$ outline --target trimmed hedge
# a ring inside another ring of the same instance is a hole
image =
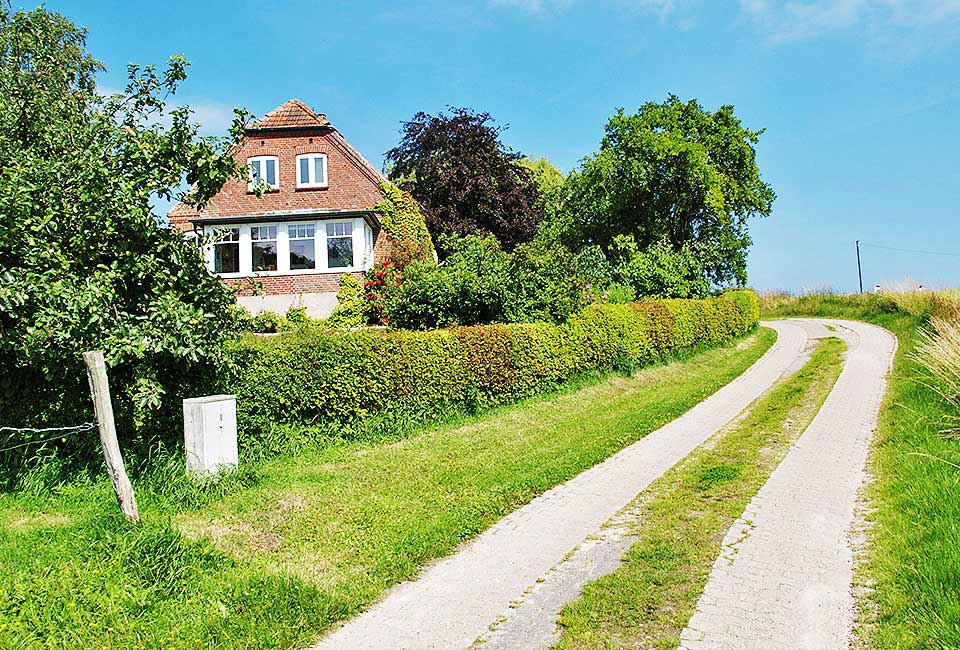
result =
[[[401,412],[432,419],[451,411],[471,412],[555,389],[580,373],[636,369],[684,348],[721,343],[754,330],[759,320],[759,299],[754,292],[741,289],[709,300],[671,300],[618,304],[593,304],[560,325],[541,323],[459,327],[430,331],[311,332],[270,337],[249,336],[230,347],[236,369],[226,388],[237,395],[239,424],[245,436],[256,438],[279,424],[348,426],[373,415]]]

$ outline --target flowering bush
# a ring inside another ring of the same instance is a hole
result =
[[[403,284],[403,272],[395,262],[389,259],[384,259],[376,263],[366,274],[364,285],[364,298],[368,304],[366,310],[369,323],[386,325],[390,324],[391,320],[386,306],[392,297]]]

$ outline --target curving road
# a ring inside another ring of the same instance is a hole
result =
[[[505,648],[512,650],[547,649],[556,641],[555,620],[562,605],[576,596],[584,583],[614,569],[630,541],[602,528],[652,482],[732,420],[782,376],[799,368],[807,355],[808,341],[827,331],[815,321],[778,321],[766,324],[779,332],[776,344],[746,372],[682,416],[564,484],[549,491],[509,515],[452,555],[426,568],[417,580],[395,586],[379,603],[332,632],[313,647],[318,650],[452,650],[469,648],[482,637],[484,649]],[[857,492],[862,483],[866,452],[894,347],[893,338],[883,330],[863,324],[830,321],[848,340],[850,353],[838,383],[819,414],[734,528],[739,532],[724,547],[735,561],[720,557],[689,629],[684,631],[684,648],[844,648],[851,621],[849,531]],[[746,526],[752,526],[746,540],[734,546]],[[769,643],[771,629],[782,642]]]

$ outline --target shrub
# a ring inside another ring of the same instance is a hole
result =
[[[384,259],[379,261],[366,273],[364,285],[364,299],[366,303],[366,309],[367,319],[369,323],[386,325],[390,323],[388,304],[399,289],[403,280],[403,273],[397,263],[389,259]]]
[[[464,235],[444,238],[444,246],[451,254],[439,265],[427,260],[410,264],[404,271],[402,284],[385,303],[384,312],[393,326],[409,329],[425,329],[455,325],[532,322],[561,323],[584,305],[583,295],[576,278],[577,260],[568,249],[556,242],[538,241],[518,246],[513,253],[506,253],[492,235]]]
[[[642,251],[632,236],[620,235],[615,237],[611,253],[613,259],[612,276],[616,282],[632,287],[636,295],[647,298],[703,298],[709,295],[711,286],[697,252],[689,245],[677,249],[665,240],[657,242]]]
[[[462,237],[452,236],[443,239],[443,245],[450,253],[441,266],[429,261],[414,262],[405,268],[402,282],[386,303],[384,309],[390,323],[400,328],[413,329],[427,329],[457,324],[468,325],[482,323],[502,322],[507,301],[507,289],[510,278],[510,255],[504,252],[493,235],[470,235]]]
[[[605,302],[615,304],[619,304],[631,302],[635,301],[635,293],[633,287],[627,285],[612,283],[606,289],[602,296]]]
[[[325,323],[332,327],[351,328],[360,327],[367,324],[367,304],[364,298],[363,284],[356,278],[347,273],[340,276],[339,289],[337,295],[337,305]]]
[[[308,425],[320,432],[358,430],[371,415],[390,421],[391,413],[419,419],[436,419],[450,413],[469,412],[552,390],[579,374],[638,368],[686,347],[715,344],[750,331],[757,325],[758,299],[752,291],[733,291],[714,299],[590,305],[564,324],[535,323],[460,327],[422,332],[371,330],[352,332],[314,330],[268,338],[251,336],[229,347],[234,369],[225,389],[237,394],[238,415],[246,446],[274,435],[279,425]]]
[[[575,264],[576,276],[583,289],[587,291],[608,286],[612,280],[612,270],[606,255],[601,247],[597,245],[584,246],[577,254]]]
[[[313,323],[313,319],[308,316],[304,306],[290,306],[285,315],[286,320],[290,327],[295,330],[309,326]]]
[[[261,311],[248,320],[249,331],[257,333],[275,333],[283,331],[290,331],[286,318],[270,311]]]
[[[577,259],[570,250],[557,241],[536,240],[530,243],[518,246],[510,257],[509,276],[504,314],[505,321],[514,323],[527,322],[545,322],[562,323],[585,305],[584,295],[577,278]]]

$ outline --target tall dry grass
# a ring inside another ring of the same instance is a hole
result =
[[[953,309],[953,315],[940,315],[931,317],[929,326],[920,332],[920,342],[914,355],[921,364],[928,369],[935,379],[931,384],[951,405],[956,413],[948,419],[946,432],[953,437],[960,437],[960,313],[957,301],[949,301],[940,307],[947,314]]]
[[[884,298],[892,301],[898,311],[920,318],[931,316],[938,316],[948,318],[960,313],[960,289],[920,289],[918,284],[908,279],[894,285],[882,288],[880,294]]]
[[[768,291],[759,293],[762,315],[766,317],[785,316],[794,312],[805,315],[838,315],[849,312],[848,308],[875,309],[885,312],[900,312],[919,319],[931,317],[960,320],[960,289],[919,289],[916,284],[905,282],[879,290],[879,292],[838,294],[829,289],[821,289],[813,291],[802,291],[796,294],[786,291]],[[838,311],[840,314],[832,314],[831,311]]]

